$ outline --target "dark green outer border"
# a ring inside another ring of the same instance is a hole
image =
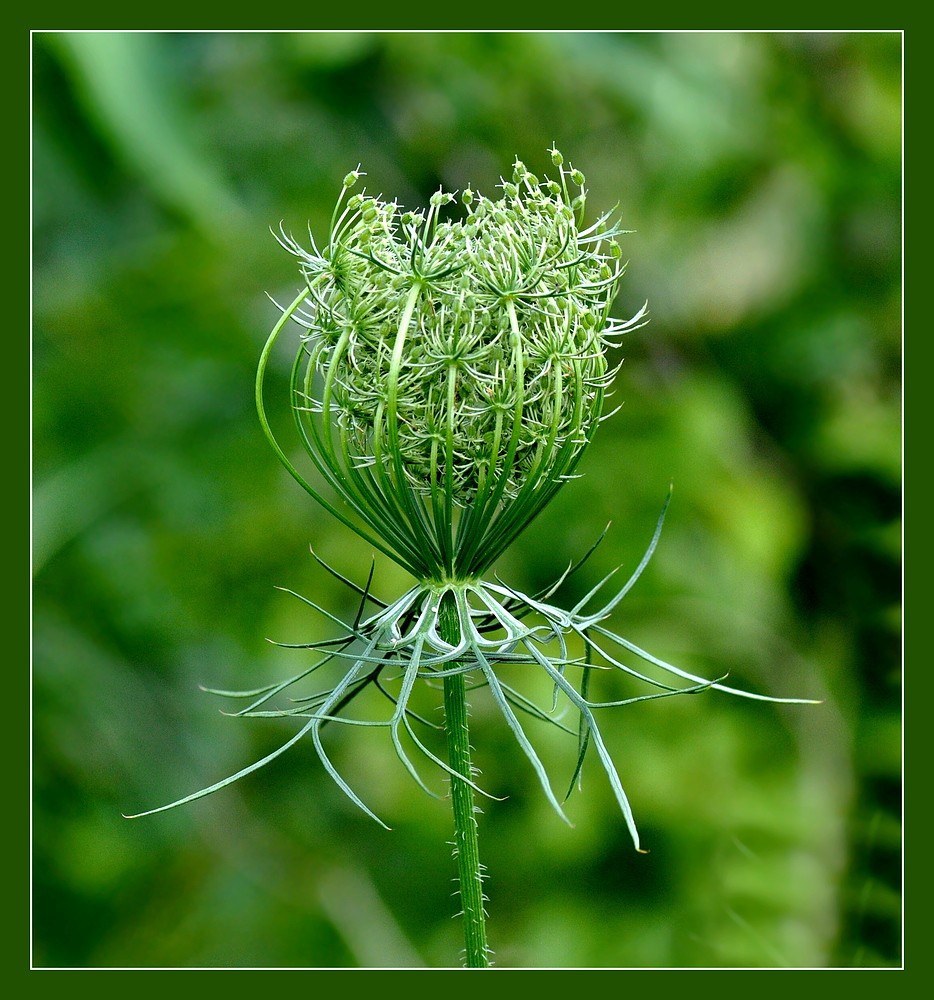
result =
[[[934,388],[934,336],[925,290],[931,281],[932,223],[929,140],[932,88],[928,54],[920,47],[923,36],[901,5],[867,8],[847,9],[848,30],[903,30],[905,98],[904,239],[904,399],[905,455],[914,455],[917,464],[908,466],[904,507],[912,541],[904,572],[906,616],[905,776],[905,963],[902,971],[910,976],[884,985],[895,997],[924,995],[907,983],[929,981],[929,900],[934,893],[931,841],[934,816],[931,773],[934,750],[929,712],[934,676],[924,623],[931,614],[934,588],[928,568],[934,561],[932,514],[934,507]],[[7,138],[0,166],[4,181],[4,303],[8,311],[3,345],[8,379],[2,398],[7,473],[4,493],[7,503],[2,573],[6,680],[11,686],[11,712],[3,728],[5,808],[0,840],[7,862],[3,878],[0,968],[17,996],[19,974],[30,971],[30,918],[29,823],[30,783],[29,710],[29,696],[30,612],[29,531],[30,499],[30,286],[29,225],[29,84],[31,30],[105,30],[113,17],[85,7],[45,4],[34,12],[18,10],[4,17],[0,66]],[[588,20],[605,30],[710,30],[752,30],[749,6],[730,5],[721,11],[703,10],[704,25],[678,23],[679,8],[630,10],[606,3],[590,7]],[[122,11],[120,29],[135,30],[129,22],[140,18],[149,30],[164,24],[177,31],[194,21],[194,30],[242,15],[219,5],[195,14],[188,5],[180,16],[173,5]],[[793,3],[768,9],[768,29],[829,30],[841,20],[841,7],[815,8],[814,4]],[[307,9],[285,6],[279,17],[293,27],[349,29],[383,17],[361,6],[317,11],[311,25]],[[471,7],[468,20],[481,25],[502,17],[502,9]],[[396,9],[392,19],[424,24],[424,14]],[[745,995],[751,984],[734,981],[735,996]],[[435,22],[444,18],[444,8],[431,10]],[[36,28],[26,21],[38,15],[45,24]],[[111,986],[112,995],[127,988],[122,983]],[[25,987],[37,991],[35,979]],[[630,23],[613,28],[624,17]]]

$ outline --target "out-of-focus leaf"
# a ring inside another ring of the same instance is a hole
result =
[[[219,239],[230,229],[245,224],[244,212],[215,162],[188,136],[176,98],[181,89],[158,62],[158,48],[162,39],[158,32],[56,32],[42,36],[56,47],[75,80],[77,90],[89,113],[118,156],[136,171],[157,197],[192,220],[206,234]]]

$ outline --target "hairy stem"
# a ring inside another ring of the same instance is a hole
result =
[[[471,968],[489,968],[482,886],[482,873],[479,858],[478,829],[472,788],[464,781],[452,776],[450,780],[455,832],[455,852],[457,860],[466,949],[466,967]],[[465,674],[444,677],[444,696],[449,762],[452,769],[467,778],[471,778],[471,765],[465,679]],[[439,632],[446,641],[457,644],[460,634],[456,606],[450,594],[445,594],[439,616]]]

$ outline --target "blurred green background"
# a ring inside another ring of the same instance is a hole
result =
[[[650,855],[635,854],[598,763],[590,760],[567,827],[552,813],[522,752],[479,691],[473,703],[473,741],[486,786],[506,799],[484,804],[481,838],[496,964],[508,967],[862,967],[900,964],[900,304],[901,37],[898,33],[53,33],[34,35],[34,652],[34,965],[74,967],[457,967],[460,948],[448,802],[430,800],[406,776],[383,736],[349,727],[327,735],[336,763],[394,831],[381,830],[342,796],[306,744],[217,796],[144,820],[121,819],[216,781],[274,748],[294,730],[286,721],[226,719],[198,684],[252,688],[299,671],[307,654],[266,643],[327,638],[329,623],[274,587],[297,589],[337,614],[353,614],[353,596],[310,558],[308,545],[361,582],[369,569],[370,548],[314,505],[281,469],[259,430],[251,397],[255,361],[277,312],[264,293],[289,301],[301,279],[267,227],[323,233],[343,174],[361,163],[369,190],[417,207],[437,188],[494,190],[516,155],[545,175],[552,141],[587,175],[593,212],[619,203],[631,262],[616,311],[629,316],[648,298],[653,321],[627,338],[614,401],[626,404],[598,433],[583,470],[500,563],[499,574],[525,592],[551,580],[613,521],[602,547],[557,596],[568,607],[614,565],[636,566],[672,480],[675,495],[655,560],[614,617],[616,630],[673,662],[763,693],[823,698],[822,706],[777,707],[713,693],[604,711],[602,722]],[[574,741],[529,725],[561,788],[574,768]],[[377,559],[375,591],[394,599],[409,582],[401,569]],[[286,416],[284,371],[269,403],[275,420]],[[612,698],[616,681],[600,679],[600,697]]]

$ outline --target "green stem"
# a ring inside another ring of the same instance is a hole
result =
[[[455,852],[457,860],[466,949],[466,967],[471,968],[488,968],[482,873],[479,857],[478,832],[473,790],[468,784],[452,775],[450,780],[455,832]],[[466,777],[471,778],[471,767],[465,674],[444,677],[444,698],[449,760],[452,770]],[[447,642],[458,643],[460,636],[457,610],[452,594],[444,594],[439,617],[439,632]]]

